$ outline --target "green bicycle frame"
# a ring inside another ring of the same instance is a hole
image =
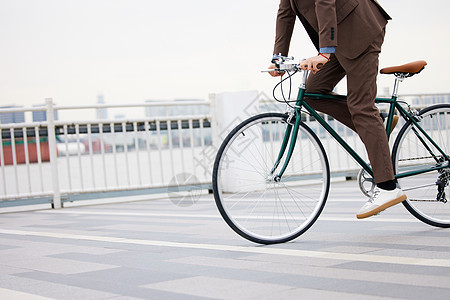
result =
[[[341,95],[315,94],[306,93],[304,85],[299,89],[295,107],[295,121],[292,125],[288,123],[280,152],[271,173],[273,175],[287,149],[286,159],[279,173],[275,176],[276,180],[280,180],[286,170],[294,150],[301,121],[301,108],[305,109],[347,152],[369,175],[373,177],[373,170],[343,138],[325,121],[323,117],[304,100],[306,98],[314,100],[326,99],[339,101],[346,100],[346,96]],[[449,167],[450,163],[449,157],[424,130],[419,124],[419,119],[413,116],[400,105],[397,101],[397,95],[390,98],[376,98],[375,103],[386,103],[390,105],[388,115],[386,132],[389,140],[391,130],[391,126],[394,115],[396,109],[405,120],[414,124],[413,131],[426,148],[430,154],[436,161],[437,166],[406,172],[402,172],[395,175],[395,179],[412,176],[437,170]],[[439,165],[438,157],[427,144],[429,141],[448,163],[442,163]]]

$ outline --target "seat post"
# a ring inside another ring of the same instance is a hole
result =
[[[399,84],[405,79],[405,75],[403,74],[395,74],[395,80],[393,92],[393,97],[396,98],[398,97],[398,92]]]

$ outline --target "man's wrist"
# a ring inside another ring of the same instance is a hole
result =
[[[329,53],[319,53],[318,55],[328,60],[329,62],[331,54]]]
[[[325,55],[325,53],[330,54],[335,53],[335,47],[321,47],[319,50],[320,53],[324,53]]]

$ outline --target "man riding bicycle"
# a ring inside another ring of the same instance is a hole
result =
[[[378,69],[378,59],[385,33],[385,27],[390,17],[383,9],[376,0],[281,0],[277,15],[275,44],[273,54],[287,56],[296,18],[299,18],[319,53],[318,55],[307,59],[300,63],[302,69],[312,71],[306,83],[307,93],[330,93],[338,82],[347,75],[347,101],[319,100],[308,100],[309,104],[315,109],[331,116],[358,133],[365,146],[374,174],[374,178],[377,186],[372,196],[364,206],[357,213],[357,218],[366,218],[376,214],[385,209],[406,200],[406,195],[397,186],[393,170],[387,136],[379,111],[374,103],[377,91],[376,80]],[[280,72],[272,71],[271,76],[281,76]],[[273,64],[270,68],[276,68]]]

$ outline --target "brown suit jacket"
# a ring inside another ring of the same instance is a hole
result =
[[[274,54],[278,54],[287,55],[288,53],[296,16],[300,19],[316,48],[328,47],[332,46],[336,47],[336,54],[344,56],[348,58],[355,58],[362,53],[381,32],[385,26],[390,17],[383,9],[376,0],[280,0],[279,10],[277,15],[275,44],[274,49]]]

